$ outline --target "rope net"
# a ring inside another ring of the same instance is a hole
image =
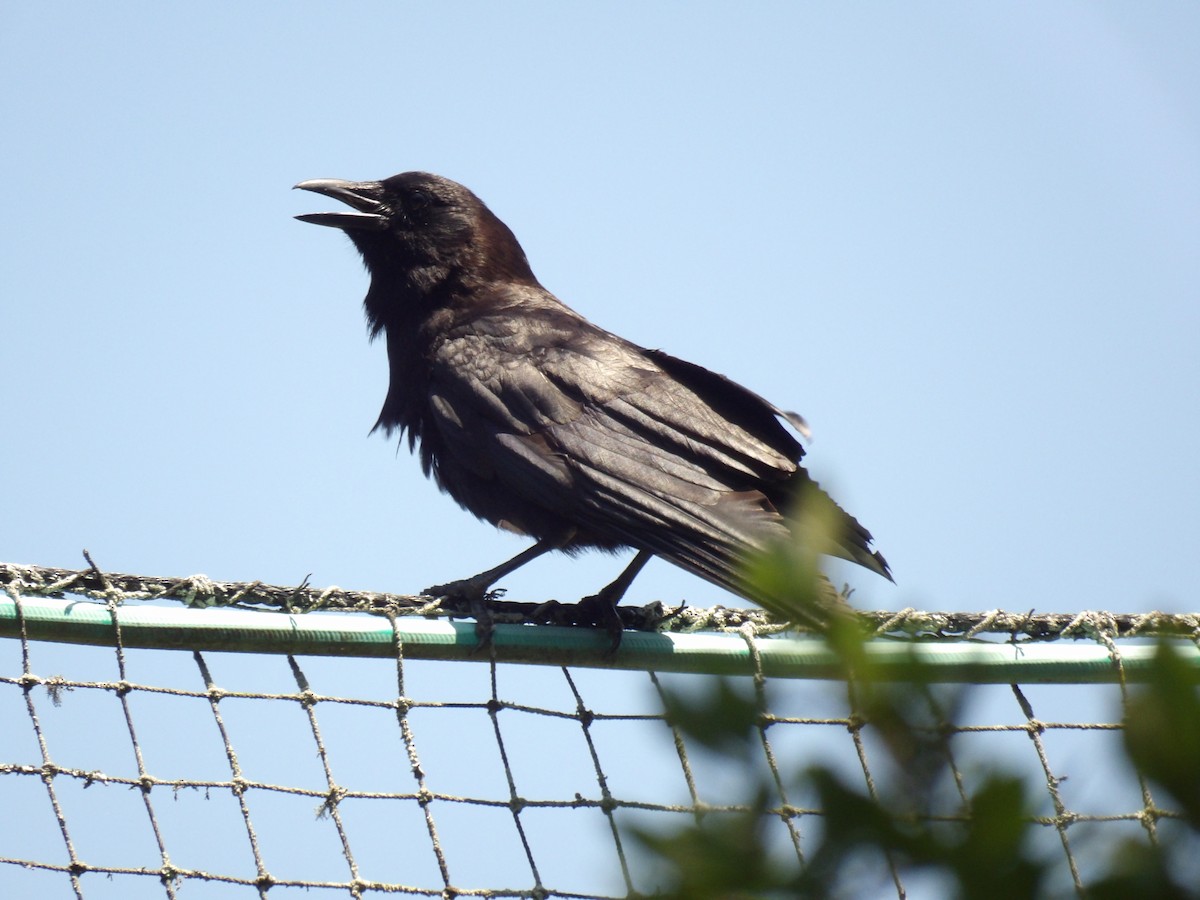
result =
[[[0,897],[197,898],[344,896],[623,898],[650,895],[681,883],[664,848],[685,828],[728,829],[725,845],[752,830],[756,843],[738,858],[747,870],[818,867],[838,814],[820,780],[797,775],[818,770],[884,804],[926,769],[925,803],[903,814],[921,825],[969,832],[977,818],[980,789],[997,769],[1028,787],[1022,814],[1043,867],[1038,895],[1086,894],[1120,847],[1184,842],[1182,877],[1200,885],[1200,843],[1184,809],[1129,763],[1122,732],[1137,695],[1121,664],[1132,634],[1197,635],[1195,617],[1061,617],[1053,622],[998,613],[974,617],[975,638],[1000,622],[1010,642],[1015,621],[1027,622],[1026,639],[1061,638],[1070,625],[1107,653],[1114,676],[1102,684],[917,684],[903,696],[914,731],[897,731],[867,682],[773,678],[762,663],[780,627],[747,610],[727,639],[745,649],[749,675],[740,678],[510,663],[469,647],[458,661],[413,658],[392,599],[368,595],[393,635],[387,655],[364,658],[183,649],[128,647],[121,625],[134,600],[162,599],[165,580],[0,565],[8,605],[1,610],[0,717]],[[848,896],[940,896],[938,878],[888,850],[863,850],[840,886]],[[60,598],[64,615],[99,607],[108,617],[108,646],[74,645],[32,638],[25,612],[37,598]],[[282,608],[314,607],[301,591],[242,585],[224,590],[236,605],[274,595]],[[920,733],[921,752],[897,751],[897,736]],[[426,597],[407,605],[424,616],[435,613]],[[923,615],[944,633],[952,617]],[[918,617],[905,615],[899,630],[909,634]],[[889,612],[867,621],[897,621]]]

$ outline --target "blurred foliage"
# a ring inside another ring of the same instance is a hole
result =
[[[1156,653],[1154,678],[1138,691],[1127,716],[1125,735],[1126,750],[1139,770],[1171,794],[1193,828],[1200,829],[1200,698],[1184,663],[1167,644],[1160,644]]]
[[[1173,828],[1152,847],[1143,841],[1127,840],[1114,849],[1109,871],[1089,886],[1090,898],[1200,898],[1200,884],[1186,880],[1181,871],[1196,872],[1194,838],[1200,834],[1200,696],[1189,669],[1167,642],[1158,645],[1150,680],[1132,690],[1125,724],[1124,745],[1132,764],[1149,780],[1157,807],[1178,811],[1183,817],[1182,827]],[[1193,840],[1186,840],[1182,835],[1190,833]],[[1186,855],[1192,865],[1183,863]]]
[[[957,897],[1006,898],[1036,896],[1045,868],[1032,849],[1026,788],[1019,780],[1000,773],[987,775],[970,798],[972,814],[963,824],[951,825],[929,819],[937,786],[947,778],[949,762],[943,733],[932,720],[934,708],[922,684],[870,682],[860,678],[855,683],[863,719],[879,729],[900,777],[872,798],[861,785],[851,785],[830,768],[819,767],[783,774],[789,796],[812,795],[825,814],[816,844],[804,847],[805,863],[768,851],[765,829],[778,826],[779,811],[771,808],[777,793],[764,774],[752,779],[741,813],[707,815],[697,823],[671,831],[640,831],[639,838],[657,857],[668,875],[657,896],[673,898],[760,898],[861,896],[847,891],[862,882],[865,863],[888,879],[888,858],[901,872],[917,868],[937,869],[955,885]],[[757,697],[745,695],[731,679],[717,678],[706,693],[685,696],[666,690],[666,714],[673,725],[743,774],[762,772],[762,714]],[[887,888],[876,879],[875,890]]]
[[[778,542],[766,552],[748,560],[745,566],[746,579],[757,587],[765,608],[789,622],[825,628],[832,622],[845,626],[855,620],[843,615],[846,611],[838,593],[821,572],[822,554],[837,555],[834,537],[846,525],[846,516],[814,482],[804,482],[793,499],[789,519],[790,539]]]
[[[804,817],[802,855],[783,853],[766,835],[791,811],[779,808],[778,789],[763,770],[764,699],[742,679],[714,678],[706,691],[665,692],[665,715],[690,743],[698,743],[747,780],[737,812],[708,813],[687,826],[635,832],[662,872],[654,897],[700,900],[897,896],[893,876],[903,884],[937,885],[937,897],[980,898],[1049,897],[1052,870],[1061,886],[1064,858],[1051,829],[1032,820],[1035,795],[1046,789],[1005,771],[998,761],[973,766],[964,797],[958,796],[946,723],[954,721],[969,688],[932,687],[928,673],[915,658],[907,681],[885,681],[874,672],[864,649],[864,636],[849,617],[834,616],[826,638],[841,660],[854,714],[887,751],[871,764],[888,775],[876,780],[874,797],[860,778],[853,785],[830,766],[780,773],[788,797],[814,797],[822,818]],[[1193,856],[1200,843],[1200,697],[1192,674],[1168,646],[1162,645],[1147,683],[1131,688],[1124,742],[1131,764],[1149,780],[1156,805],[1184,817],[1157,831],[1156,843],[1143,836],[1112,842],[1104,867],[1081,873],[1088,898],[1200,898],[1200,885],[1186,882],[1183,853]],[[815,555],[802,539],[796,546],[779,550],[752,563],[752,574],[780,594],[782,584],[808,584],[793,595],[801,605],[820,597]],[[826,526],[810,516],[798,533],[809,534]]]

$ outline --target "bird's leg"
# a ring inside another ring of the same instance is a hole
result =
[[[429,587],[422,591],[422,595],[453,600],[466,603],[469,614],[476,620],[476,634],[481,646],[490,640],[494,623],[485,602],[491,587],[495,582],[536,558],[561,546],[561,540],[539,540],[538,542],[500,565],[471,577]]]
[[[611,642],[609,653],[614,653],[620,645],[623,631],[623,624],[615,608],[623,597],[633,581],[654,554],[641,549],[621,574],[611,583],[595,594],[581,599],[579,605],[591,619],[593,624],[603,627],[608,632]]]

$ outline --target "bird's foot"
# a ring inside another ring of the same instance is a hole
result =
[[[490,584],[475,578],[469,578],[429,587],[422,591],[422,595],[440,598],[443,602],[447,601],[459,611],[475,620],[475,630],[478,650],[490,645],[494,631],[494,619],[486,602],[504,595],[504,589],[490,590]]]
[[[553,598],[537,604],[527,615],[527,620],[531,623],[537,625],[555,625],[574,624],[565,617],[566,606]]]
[[[616,603],[607,587],[596,594],[583,598],[578,602],[579,622],[604,629],[609,636],[610,644],[606,654],[611,656],[618,650],[622,641],[624,625],[616,609]]]
[[[604,590],[573,604],[565,604],[555,600],[547,600],[534,607],[526,616],[528,621],[537,625],[555,625],[573,627],[603,627],[610,637],[611,643],[608,653],[614,653],[621,643],[624,625],[616,610],[615,605]]]

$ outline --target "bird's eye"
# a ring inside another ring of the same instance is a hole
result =
[[[422,210],[428,207],[432,202],[432,197],[424,191],[417,190],[412,192],[409,196],[410,205],[413,210]]]

